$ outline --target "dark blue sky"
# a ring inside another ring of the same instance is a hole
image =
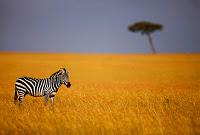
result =
[[[127,27],[130,24],[137,21],[147,20],[163,24],[165,29],[161,32],[156,32],[152,35],[154,39],[155,46],[158,52],[200,52],[200,0],[0,0],[0,51],[20,51],[59,52],[110,53],[146,53],[150,52],[147,37],[139,34],[128,32]]]

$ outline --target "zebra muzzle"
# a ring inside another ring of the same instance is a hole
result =
[[[68,89],[71,85],[71,84],[69,81],[66,85]]]

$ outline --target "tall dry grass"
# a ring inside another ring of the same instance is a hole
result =
[[[175,134],[179,135],[200,134],[200,54],[185,55],[181,54],[167,55],[108,55],[52,54],[8,53],[0,53],[0,134],[110,134],[134,134],[138,135],[157,134]],[[55,109],[53,113],[49,104],[46,108],[44,105],[44,99],[27,96],[22,107],[15,106],[13,102],[15,80],[19,77],[24,76],[28,76],[44,78],[49,76],[61,67],[65,67],[70,71],[72,87],[68,89],[62,86],[55,98]]]

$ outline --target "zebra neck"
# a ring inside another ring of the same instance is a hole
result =
[[[60,81],[59,83],[55,84],[54,85],[54,90],[56,93],[61,85]]]
[[[52,87],[53,91],[57,92],[59,88],[62,84],[60,80],[53,80],[52,83]]]

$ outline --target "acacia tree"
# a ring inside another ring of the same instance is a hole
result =
[[[157,24],[150,22],[144,21],[140,21],[142,22],[137,22],[128,26],[128,30],[132,32],[141,32],[142,35],[147,35],[150,47],[153,53],[156,53],[156,50],[154,46],[152,36],[151,38],[151,33],[153,33],[153,32],[158,30],[162,30],[163,26],[161,24]]]

